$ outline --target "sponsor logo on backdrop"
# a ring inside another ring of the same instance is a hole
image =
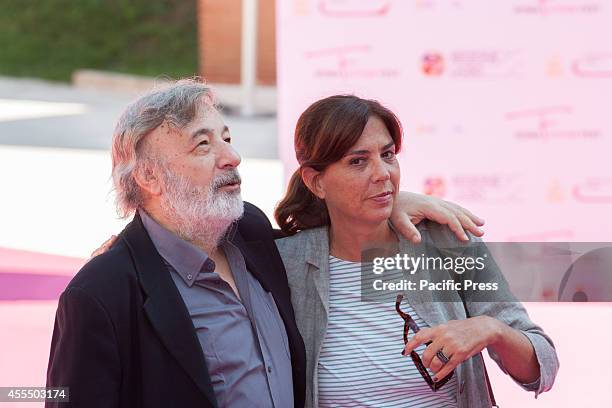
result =
[[[446,195],[446,183],[444,177],[427,177],[424,181],[423,190],[424,194],[441,198],[444,198]]]
[[[464,4],[463,0],[415,0],[414,3],[416,9],[421,10],[432,10],[441,8],[448,9],[462,9]]]
[[[594,128],[588,128],[572,124],[567,124],[574,118],[575,110],[571,105],[558,105],[556,106],[547,106],[535,108],[519,110],[506,113],[505,118],[508,122],[517,124],[518,128],[514,132],[514,137],[519,140],[539,140],[543,141],[554,140],[586,140],[597,139],[602,136],[601,130]]]
[[[557,242],[570,241],[574,239],[575,235],[575,231],[568,229],[559,229],[557,230],[546,230],[533,232],[517,235],[510,235],[503,241],[510,242]]]
[[[595,204],[607,204],[612,203],[612,177],[592,177],[584,180],[573,186],[572,193],[576,201],[584,203]]]
[[[557,78],[563,76],[565,72],[565,68],[561,56],[557,55],[552,55],[547,59],[545,71],[546,75],[552,78]]]
[[[524,182],[518,175],[506,174],[493,174],[489,175],[479,174],[465,174],[451,177],[451,189],[453,199],[458,200],[485,202],[494,204],[525,202]]]
[[[422,137],[424,136],[433,137],[437,136],[448,137],[460,137],[464,135],[464,129],[463,125],[455,123],[455,124],[450,123],[446,124],[439,122],[416,122],[412,134]]]
[[[566,193],[560,180],[555,178],[549,181],[546,193],[546,201],[552,203],[560,203],[565,201]]]
[[[442,55],[438,53],[425,53],[422,58],[422,63],[421,65],[423,73],[428,76],[441,76],[444,71],[444,59]]]
[[[369,0],[365,1],[361,0],[319,0],[318,7],[321,14],[329,17],[344,18],[375,17],[383,17],[388,14],[392,7],[392,0]]]
[[[492,204],[525,202],[524,183],[519,175],[507,174],[495,174],[491,175],[479,174],[464,174],[462,175],[456,175],[445,178],[440,176],[434,176],[426,177],[423,182],[423,190],[425,194],[444,198],[451,195],[453,200],[461,201],[484,202]]]
[[[310,14],[310,1],[312,0],[293,0],[293,6],[294,14],[297,16],[305,16]]]
[[[446,73],[449,77],[469,79],[475,78],[484,79],[488,79],[517,78],[522,76],[523,66],[522,52],[518,50],[469,49],[467,50],[457,50],[450,52],[445,55],[437,52],[428,52],[423,54],[421,60],[421,69],[424,75],[434,77],[439,77]]]
[[[572,71],[577,77],[594,78],[612,78],[612,52],[606,52],[604,53],[591,53],[575,59],[571,66]]]
[[[312,50],[305,52],[305,59],[314,63],[313,73],[315,77],[322,78],[339,78],[346,79],[363,78],[367,79],[376,78],[396,78],[400,72],[397,68],[381,66],[378,58],[372,58],[372,46],[363,44],[365,45],[352,45],[330,48]]]
[[[514,5],[513,9],[516,14],[537,15],[574,15],[595,14],[600,12],[604,3],[602,0],[598,1],[590,0],[591,1],[571,0],[520,0]]]

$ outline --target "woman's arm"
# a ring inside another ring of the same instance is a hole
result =
[[[469,241],[468,231],[478,237],[482,236],[484,233],[479,227],[484,225],[484,220],[457,204],[434,197],[410,192],[400,191],[394,203],[393,211],[390,219],[393,224],[406,239],[418,244],[421,240],[421,236],[416,225],[426,218],[448,227],[460,241]]]
[[[521,332],[494,318],[487,316],[482,317],[492,320],[492,325],[498,328],[493,331],[491,340],[488,346],[489,350],[498,356],[504,369],[518,382],[524,384],[532,383],[539,379],[540,375],[540,369],[536,354],[533,346],[527,337]]]
[[[468,316],[472,317],[460,320],[452,320],[438,326],[422,329],[406,344],[405,355],[421,344],[431,341],[423,355],[423,363],[436,373],[436,378],[443,378],[459,364],[477,354],[485,348],[493,360],[523,388],[537,394],[547,391],[552,387],[559,367],[559,363],[553,342],[538,325],[531,321],[524,307],[511,292],[509,286],[492,256],[482,241],[472,236],[470,243],[455,242],[453,246],[448,244],[455,237],[441,229],[437,233],[444,233],[443,239],[433,239],[434,244],[443,242],[454,248],[457,255],[475,258],[482,257],[489,259],[487,267],[482,270],[462,275],[463,280],[469,279],[481,282],[495,282],[499,284],[498,290],[489,294],[472,290],[463,292],[462,299]],[[450,359],[445,365],[435,356],[439,349]]]

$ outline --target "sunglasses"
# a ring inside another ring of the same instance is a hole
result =
[[[454,372],[452,370],[446,377],[436,382],[434,382],[426,368],[417,352],[413,350],[410,355],[419,372],[429,386],[434,392],[438,390],[443,386],[451,379]],[[404,320],[403,339],[405,345],[408,341],[408,333],[410,328],[415,334],[418,333],[420,329],[417,324],[411,316],[400,309],[400,305],[404,295],[398,294],[396,300],[396,311]],[[448,358],[439,350],[436,354],[441,361],[448,362]],[[431,344],[431,340],[424,344],[427,345]]]

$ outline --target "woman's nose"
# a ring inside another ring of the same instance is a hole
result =
[[[377,159],[379,160],[375,160],[374,165],[372,176],[372,181],[375,182],[385,181],[390,179],[390,174],[388,166],[382,159]]]

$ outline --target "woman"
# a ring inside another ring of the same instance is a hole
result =
[[[276,241],[287,271],[297,323],[306,345],[307,363],[307,407],[390,406],[413,407],[491,407],[483,359],[473,357],[486,347],[494,360],[524,388],[538,393],[549,390],[559,367],[552,340],[531,320],[519,302],[470,302],[469,298],[462,303],[457,295],[454,302],[404,303],[403,309],[422,330],[407,343],[401,355],[398,347],[405,321],[397,315],[394,302],[378,303],[361,299],[361,250],[374,243],[397,244],[404,252],[414,252],[414,246],[394,231],[388,221],[400,185],[400,169],[396,156],[402,145],[402,127],[396,116],[377,102],[341,94],[315,102],[298,119],[295,136],[295,151],[300,166],[291,179],[286,195],[276,208],[276,219],[283,232],[294,235]],[[423,240],[440,246],[459,243],[444,226],[428,221],[418,226]],[[422,357],[422,362],[430,371],[423,375],[407,357],[413,350]],[[442,387],[429,386],[425,379],[431,373]],[[409,299],[415,295],[404,293]]]

